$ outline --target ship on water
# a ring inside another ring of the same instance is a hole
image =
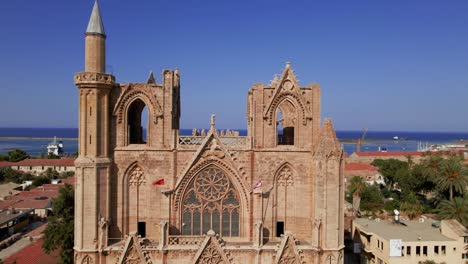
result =
[[[63,142],[61,141],[57,141],[57,137],[55,135],[54,140],[54,141],[48,144],[47,149],[48,156],[49,155],[62,156],[63,154]]]

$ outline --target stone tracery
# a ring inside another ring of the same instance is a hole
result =
[[[146,178],[145,178],[143,170],[138,166],[136,166],[130,173],[128,182],[130,186],[140,186],[145,184],[146,182]]]
[[[240,206],[239,195],[232,183],[223,171],[214,166],[210,166],[198,173],[188,187],[183,199],[182,210],[182,231],[183,235],[200,235],[205,233],[210,230],[214,230],[215,232],[224,236],[239,236],[240,214]]]

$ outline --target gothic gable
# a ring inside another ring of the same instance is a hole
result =
[[[219,138],[213,123],[212,126],[206,137],[203,141],[199,148],[194,154],[191,160],[187,164],[181,174],[179,175],[178,180],[174,189],[175,194],[174,209],[178,208],[183,194],[188,184],[194,176],[195,176],[203,169],[211,165],[218,167],[225,171],[231,176],[233,177],[233,182],[241,195],[245,205],[248,203],[247,197],[248,197],[245,184],[240,175],[242,175],[237,168],[228,151]],[[248,211],[248,206],[245,207]]]
[[[314,151],[314,155],[317,157],[323,157],[327,159],[331,158],[340,159],[343,152],[341,148],[338,140],[335,133],[332,123],[330,119],[325,119],[320,133],[319,141]]]
[[[147,264],[151,264],[152,262],[149,256],[145,256],[145,255],[140,246],[139,239],[136,235],[136,233],[132,234],[128,237],[123,250],[120,257],[119,258],[118,264],[141,264],[145,263]]]
[[[193,263],[198,264],[230,264],[230,261],[213,232],[208,235],[195,256]]]
[[[292,235],[287,233],[283,237],[283,239],[277,253],[274,264],[299,264],[303,263],[303,262],[295,244],[295,240],[293,236]]]
[[[311,115],[309,111],[305,106],[305,101],[303,96],[301,93],[299,85],[294,73],[289,64],[287,64],[285,69],[280,79],[278,80],[273,80],[272,84],[275,88],[269,103],[268,103],[264,113],[264,118],[268,119],[270,126],[273,122],[273,117],[276,113],[276,109],[282,101],[289,99],[298,109],[302,114],[303,123],[305,126],[307,119],[311,119]]]
[[[122,91],[123,90],[116,103],[113,111],[113,115],[117,117],[117,121],[120,125],[125,118],[125,115],[128,108],[133,101],[140,99],[147,105],[149,109],[152,114],[152,119],[155,124],[159,118],[163,116],[163,112],[161,106],[156,97],[156,93],[151,93],[151,91],[145,91],[148,89],[142,89],[133,85],[129,84],[122,87]]]

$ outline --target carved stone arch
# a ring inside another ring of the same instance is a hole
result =
[[[277,184],[281,184],[290,186],[294,186],[294,180],[296,173],[295,169],[294,168],[289,162],[284,162],[276,171],[274,177],[274,183]]]
[[[276,171],[273,179],[274,193],[272,207],[273,205],[273,222],[275,223],[273,227],[273,235],[277,237],[281,236],[286,231],[293,231],[289,229],[294,226],[293,222],[295,211],[296,199],[295,192],[296,194],[295,179],[297,175],[296,171],[289,162],[285,162]]]
[[[244,214],[243,210],[246,206],[242,198],[242,190],[236,186],[235,179],[230,172],[212,160],[212,161],[194,172],[187,183],[183,188],[178,203],[180,207],[178,212],[180,219],[179,224],[182,235],[200,235],[212,230],[216,233],[226,237],[236,237],[241,236],[242,224],[241,220]]]
[[[248,193],[247,188],[244,184],[240,175],[229,165],[220,159],[214,157],[210,157],[195,165],[185,174],[178,185],[174,191],[174,210],[179,210],[182,197],[186,190],[188,185],[199,172],[210,166],[214,166],[218,167],[223,170],[230,179],[239,193],[240,195],[240,199],[242,202],[241,206],[242,210],[248,211],[249,205]]]
[[[152,119],[156,125],[158,118],[162,116],[162,110],[160,105],[155,96],[141,90],[133,90],[135,91],[126,92],[118,101],[114,109],[113,114],[117,116],[117,120],[119,124],[126,120],[126,115],[130,106],[131,106],[133,102],[139,99],[143,101],[145,105],[149,108],[150,120]],[[129,87],[127,90],[132,88]]]
[[[273,123],[274,118],[276,114],[276,110],[281,103],[285,100],[289,100],[295,107],[296,105],[296,110],[301,114],[303,126],[307,124],[307,118],[310,116],[301,97],[301,96],[294,92],[288,91],[279,94],[271,103],[270,107],[267,108],[267,111],[264,116],[268,119],[269,124],[272,125]]]
[[[122,186],[130,186],[146,184],[146,180],[145,171],[143,167],[138,161],[135,161],[129,165],[125,170],[122,178],[123,182],[122,181]]]
[[[138,219],[133,216],[140,214],[137,212],[142,208],[140,208],[141,189],[147,185],[148,180],[144,168],[138,161],[134,161],[136,162],[131,163],[124,172],[122,179],[122,202],[123,206],[122,215],[122,220],[124,224],[125,233],[128,233],[132,231],[136,231],[135,226]]]
[[[94,264],[94,260],[88,255],[87,255],[82,259],[81,264]]]

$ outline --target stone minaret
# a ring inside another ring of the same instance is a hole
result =
[[[98,4],[96,0],[93,9],[85,35],[85,71],[74,75],[74,79],[79,91],[79,158],[75,161],[76,171],[75,210],[75,263],[100,263],[99,253],[107,244],[107,236],[109,213],[109,179],[111,167],[111,159],[109,153],[109,129],[110,125],[109,100],[109,93],[115,83],[115,77],[105,73],[105,42],[106,38]]]

